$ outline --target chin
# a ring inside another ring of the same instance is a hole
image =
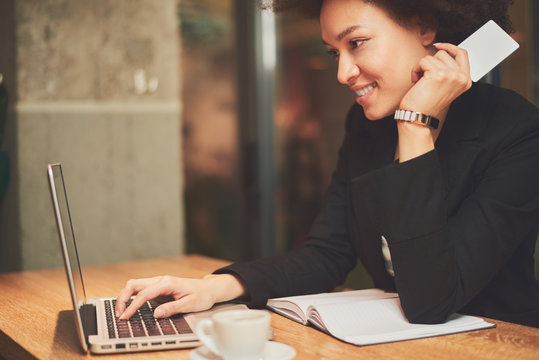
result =
[[[379,120],[393,114],[393,112],[384,112],[374,111],[370,111],[364,108],[364,113],[367,119],[373,121]]]

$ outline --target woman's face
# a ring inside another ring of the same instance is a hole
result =
[[[328,49],[329,53],[335,56],[338,62],[338,81],[350,87],[357,95],[356,102],[361,105],[367,118],[374,121],[394,113],[403,97],[412,86],[411,77],[412,69],[422,57],[432,53],[429,46],[435,36],[432,31],[421,31],[420,27],[404,28],[391,19],[384,10],[361,0],[325,0],[320,13],[320,19],[322,38]]]

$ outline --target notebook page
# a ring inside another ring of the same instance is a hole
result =
[[[281,301],[288,301],[296,304],[305,315],[309,307],[310,306],[317,306],[323,304],[337,304],[349,302],[355,302],[366,301],[375,299],[394,298],[398,296],[396,293],[388,293],[378,289],[366,289],[362,290],[358,290],[339,292],[324,293],[309,295],[304,295],[271,299],[268,301],[268,305],[279,307]]]
[[[334,306],[330,304],[321,304],[308,310],[317,313],[319,318],[323,319],[326,330],[334,336],[348,342],[361,345],[409,339],[453,333],[493,326],[479,318],[455,314],[446,323],[433,325],[415,324],[410,324],[403,314],[398,297],[383,300],[369,301],[358,303],[345,303]]]

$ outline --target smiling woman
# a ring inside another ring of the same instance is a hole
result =
[[[320,213],[311,228],[308,241],[298,249],[272,257],[230,265],[198,281],[176,278],[164,287],[153,280],[140,280],[129,284],[119,297],[118,310],[128,317],[134,310],[133,305],[126,310],[124,304],[130,296],[138,292],[136,304],[160,294],[177,294],[176,301],[161,306],[164,313],[201,310],[214,302],[242,297],[254,307],[263,307],[269,298],[330,291],[343,282],[359,260],[371,276],[377,288],[398,292],[403,311],[409,321],[419,323],[442,323],[456,311],[539,327],[539,284],[534,277],[533,260],[539,217],[539,166],[539,109],[514,92],[482,83],[471,83],[467,52],[454,45],[492,17],[508,29],[507,1],[413,1],[325,0],[305,10],[299,1],[274,1],[274,10],[304,11],[319,15],[322,40],[338,64],[337,79],[357,96],[346,118],[345,136],[339,152],[338,161]],[[431,122],[411,121],[410,114],[418,118],[436,118]],[[193,300],[208,300],[193,310]]]

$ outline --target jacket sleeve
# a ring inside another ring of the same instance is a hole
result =
[[[239,262],[218,270],[214,273],[231,273],[238,277],[248,289],[248,299],[250,307],[263,307],[269,298],[331,291],[337,286],[343,283],[346,277],[356,264],[357,256],[350,240],[346,213],[350,203],[350,183],[346,174],[346,161],[344,149],[348,140],[347,134],[340,151],[336,170],[333,173],[330,185],[325,195],[325,203],[320,215],[316,218],[309,233],[309,238],[301,248],[271,257],[245,262]]]
[[[405,314],[410,322],[437,323],[444,322],[450,314],[458,311],[481,291],[511,257],[523,239],[537,236],[539,212],[539,123],[536,114],[514,126],[493,149],[489,162],[479,173],[474,172],[474,190],[461,201],[455,212],[448,214],[447,198],[448,190],[440,162],[437,149],[404,163],[388,165],[353,180],[354,202],[368,205],[370,219],[388,241],[395,274],[395,282]]]

